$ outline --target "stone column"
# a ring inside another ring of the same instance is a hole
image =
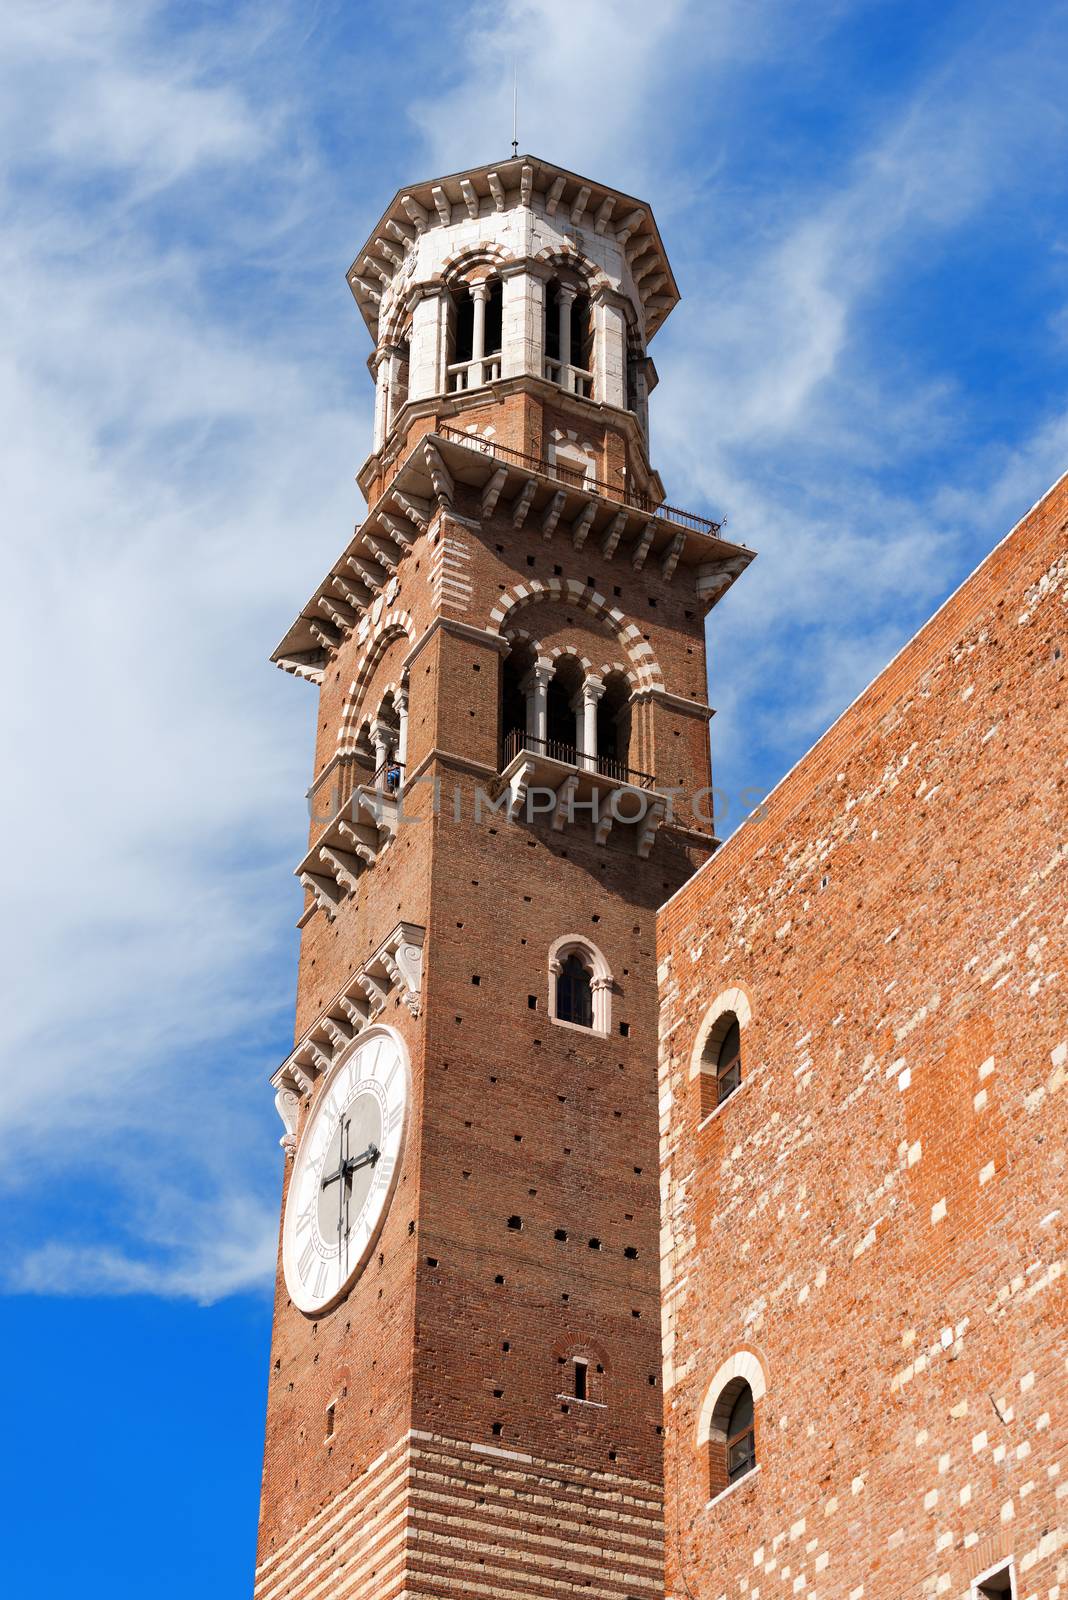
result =
[[[571,366],[571,311],[577,292],[569,286],[561,286],[558,290],[558,319],[560,362],[560,382],[562,387],[570,391],[572,387]]]
[[[395,691],[394,702],[399,718],[399,731],[396,755],[398,761],[403,767],[406,762],[408,727],[408,697],[406,688]]]
[[[581,735],[579,740],[580,758],[579,765],[590,771],[597,770],[597,705],[605,690],[604,682],[593,675],[584,680],[580,696],[576,697],[575,707],[577,712],[581,709]]]
[[[389,354],[384,348],[375,353],[375,382],[376,386],[373,437],[373,447],[375,452],[379,451],[384,445],[388,429],[390,361]]]
[[[380,794],[385,791],[385,766],[390,754],[393,730],[383,723],[376,722],[370,729],[375,753],[376,787]]]
[[[484,281],[469,286],[473,305],[472,361],[469,371],[469,384],[480,385],[483,381],[485,346],[485,321],[488,284]]]
[[[522,686],[527,697],[528,734],[536,740],[544,742],[547,738],[547,692],[554,670],[552,663],[539,660],[528,675]]]

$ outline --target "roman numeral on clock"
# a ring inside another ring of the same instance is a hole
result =
[[[315,1247],[314,1241],[310,1239],[306,1242],[298,1261],[298,1271],[301,1278],[306,1282],[317,1253]]]

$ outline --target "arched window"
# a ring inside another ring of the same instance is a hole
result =
[[[547,754],[560,761],[575,763],[580,742],[579,734],[583,677],[583,669],[577,657],[564,654],[559,659],[547,690]]]
[[[514,641],[504,660],[501,673],[500,727],[501,731],[501,756],[502,768],[523,749],[529,747],[530,736],[534,735],[531,676],[535,661],[534,647],[527,641]]]
[[[592,972],[577,953],[572,952],[562,962],[556,978],[556,1019],[589,1029],[593,1026]]]
[[[544,376],[570,392],[591,398],[593,391],[593,321],[589,296],[575,283],[554,279],[546,286],[544,337]]]
[[[631,691],[629,682],[620,672],[610,672],[605,678],[605,692],[598,702],[596,712],[597,742],[597,770],[608,776],[627,781],[629,769],[631,711],[630,707]]]
[[[550,1019],[557,1024],[587,1029],[606,1036],[611,1029],[611,999],[613,979],[605,958],[598,949],[581,936],[565,935],[554,943],[549,953],[549,984],[548,1007]]]
[[[689,1076],[691,1081],[697,1079],[697,1111],[701,1120],[711,1115],[735,1093],[743,1082],[743,1060],[742,1037],[751,1019],[751,1003],[744,989],[736,985],[722,992],[706,1012],[693,1044]]]
[[[740,1026],[736,1016],[729,1014],[730,1018],[728,1027],[724,1034],[717,1053],[716,1070],[716,1100],[719,1105],[725,1100],[739,1087],[741,1080],[741,1063]]]
[[[758,1465],[758,1406],[765,1396],[766,1382],[762,1363],[752,1350],[743,1348],[725,1362],[716,1374],[706,1394],[697,1427],[697,1449],[707,1452],[708,1490],[710,1499],[716,1497],[754,1471]]]
[[[448,391],[454,392],[476,387],[500,377],[503,318],[503,292],[501,279],[491,278],[460,286],[449,295],[449,321],[448,358],[446,372]]]

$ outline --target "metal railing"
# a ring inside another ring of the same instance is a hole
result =
[[[503,445],[496,440],[484,440],[443,423],[438,423],[435,431],[445,439],[504,462],[509,462],[549,476],[567,485],[602,495],[645,514],[655,516],[705,535],[716,535],[721,531],[722,523],[652,499],[635,491],[597,479],[577,469]]]
[[[527,751],[575,768],[596,773],[619,782],[644,789],[652,789],[656,783],[653,775],[630,769],[618,758],[605,755],[587,756],[573,744],[564,741],[538,738],[517,728],[506,733],[503,746],[502,768],[507,766],[522,752]]]

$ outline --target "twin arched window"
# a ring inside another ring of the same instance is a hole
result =
[[[549,953],[549,1014],[553,1023],[587,1029],[602,1035],[608,1034],[611,1026],[611,996],[613,979],[605,958],[597,948],[580,936],[568,935],[556,941]]]

